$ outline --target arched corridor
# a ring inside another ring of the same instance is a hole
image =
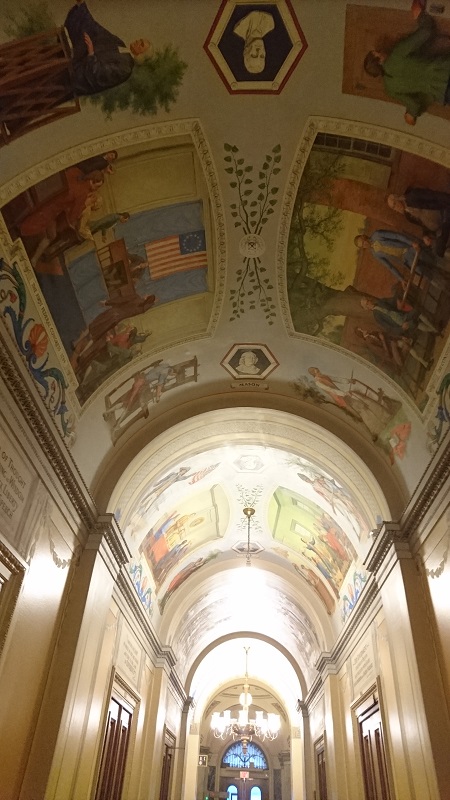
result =
[[[449,584],[450,384],[449,112],[448,107],[450,6],[409,0],[188,0],[77,1],[5,0],[0,13],[0,757],[0,800],[450,800],[450,676]]]

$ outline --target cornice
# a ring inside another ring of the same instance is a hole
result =
[[[302,714],[304,718],[310,715],[310,709],[314,704],[317,699],[322,695],[323,689],[323,680],[321,675],[319,674],[314,681],[309,690],[304,700],[305,701],[301,701],[301,708]]]
[[[192,703],[192,698],[188,697],[184,688],[176,672],[171,670],[169,678],[169,683],[170,687],[180,702],[184,710],[185,707],[190,708]]]
[[[323,681],[328,675],[337,673],[337,667],[336,662],[334,658],[330,652],[322,652],[315,666],[321,676]]]
[[[131,557],[131,553],[123,537],[113,514],[107,513],[98,517],[94,527],[95,532],[101,534],[102,537],[108,544],[119,568],[127,564]]]
[[[380,601],[379,588],[375,580],[369,579],[364,588],[364,591],[352,613],[349,620],[340,635],[331,652],[331,656],[335,661],[339,661],[351,645],[352,640],[360,629],[362,621],[366,621],[373,616],[377,601]]]
[[[393,546],[400,542],[407,543],[407,537],[403,529],[399,523],[389,522],[385,522],[380,528],[375,536],[374,541],[365,559],[364,564],[368,571],[376,575]]]
[[[64,444],[57,431],[52,429],[43,412],[42,407],[28,387],[24,378],[20,373],[10,351],[9,344],[0,329],[0,374],[4,377],[4,382],[16,406],[18,406],[41,450],[44,454],[57,479],[65,491],[77,513],[87,528],[91,529],[95,522],[94,502],[68,450],[63,451]]]
[[[166,671],[170,687],[183,706],[187,700],[187,695],[181,682],[174,668],[176,664],[176,658],[172,648],[162,645],[153,629],[148,616],[143,607],[127,572],[122,569],[117,576],[116,585],[116,591],[120,592],[126,606],[145,641],[149,649],[151,659],[155,666]]]
[[[434,503],[438,498],[450,476],[450,428],[446,437],[421,479],[401,519],[403,533],[409,538],[417,529]]]

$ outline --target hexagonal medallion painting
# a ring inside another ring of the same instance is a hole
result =
[[[235,379],[241,378],[264,379],[280,364],[277,360],[266,346],[262,344],[248,343],[234,344],[220,363]]]
[[[289,0],[280,0],[276,2],[237,2],[237,0],[223,0],[221,6],[204,45],[206,51],[218,73],[230,93],[280,93],[307,48],[307,42]]]

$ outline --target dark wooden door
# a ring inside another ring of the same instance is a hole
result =
[[[132,710],[115,699],[111,697],[104,742],[99,777],[95,800],[120,800],[122,792],[126,761],[129,742],[132,718]]]
[[[391,800],[389,788],[382,720],[378,702],[364,712],[359,718],[359,722],[362,753],[362,759],[365,793],[366,800]]]
[[[327,788],[326,773],[325,750],[323,745],[316,752],[316,761],[318,784],[319,800],[327,800]]]

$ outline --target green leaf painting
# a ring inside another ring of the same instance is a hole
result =
[[[238,194],[238,201],[230,205],[231,216],[234,220],[234,227],[241,230],[243,235],[260,237],[264,226],[274,212],[279,187],[273,185],[273,178],[280,172],[281,148],[279,144],[272,148],[271,152],[265,156],[261,169],[256,172],[253,166],[245,163],[245,159],[241,157],[237,146],[225,143],[224,148],[226,154],[224,160],[226,164],[225,171],[232,178],[228,184]],[[255,256],[243,256],[244,267],[236,271],[237,286],[230,289],[231,314],[230,321],[238,320],[246,310],[252,311],[258,308],[262,310],[269,325],[273,324],[276,315],[275,304],[272,296],[273,286],[264,274],[267,270],[263,267],[261,257],[255,253]]]

